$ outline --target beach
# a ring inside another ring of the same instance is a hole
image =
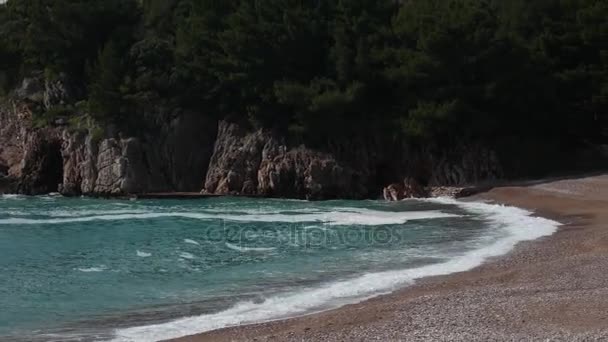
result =
[[[533,241],[520,243],[507,255],[495,258],[470,271],[441,276],[425,278],[401,290],[337,309],[285,320],[228,328],[176,339],[180,342],[219,341],[368,341],[372,340],[439,341],[593,341],[608,340],[608,230],[608,174],[577,178],[532,182],[522,185],[498,187],[464,200],[469,201],[484,201],[520,207],[563,224],[556,234]]]

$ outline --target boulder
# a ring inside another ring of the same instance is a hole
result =
[[[385,200],[390,201],[399,201],[405,198],[404,195],[404,187],[402,183],[394,183],[389,185],[383,189],[383,196]]]
[[[408,198],[425,198],[429,196],[428,191],[418,182],[414,179],[408,176],[403,182],[399,183],[394,183],[384,188],[383,192],[383,196],[385,200],[390,201],[397,201],[402,200]]]

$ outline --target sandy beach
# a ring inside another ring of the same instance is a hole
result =
[[[608,174],[598,176],[529,183],[525,185],[496,188],[466,200],[485,201],[521,207],[532,211],[537,215],[553,219],[563,224],[557,233],[547,238],[521,243],[508,255],[494,259],[470,271],[420,280],[413,285],[393,293],[334,310],[286,320],[218,330],[175,340],[181,342],[221,341],[394,341],[604,341],[608,339]]]

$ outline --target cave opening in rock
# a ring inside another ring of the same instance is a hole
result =
[[[50,141],[43,139],[36,141],[31,148],[25,161],[18,187],[19,192],[30,195],[37,195],[58,192],[59,186],[63,180],[63,160],[61,152],[61,142],[57,140]]]
[[[49,143],[47,153],[47,160],[46,164],[48,175],[46,182],[47,192],[59,192],[59,186],[63,181],[63,158],[61,152],[62,145],[58,140],[53,142]]]

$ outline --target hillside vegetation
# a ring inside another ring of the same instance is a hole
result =
[[[608,88],[608,0],[403,0],[103,0],[8,0],[0,9],[0,91],[7,95],[23,78],[37,72],[49,79],[65,74],[81,89],[78,107],[72,104],[54,110],[68,116],[84,111],[102,125],[113,124],[132,132],[157,119],[155,107],[196,111],[208,116],[246,120],[255,127],[272,127],[297,140],[322,145],[328,137],[371,132],[445,144],[468,139],[487,141],[566,141],[573,144],[606,142],[607,134]]]

